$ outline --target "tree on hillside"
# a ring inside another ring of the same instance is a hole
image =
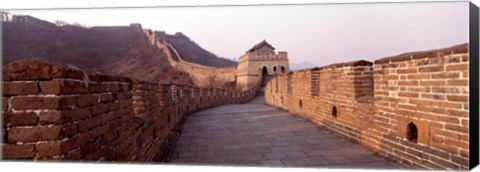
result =
[[[64,26],[70,24],[63,20],[55,20],[54,24],[55,22],[55,25],[60,26]]]

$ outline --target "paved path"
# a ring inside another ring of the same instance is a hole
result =
[[[304,119],[292,115],[287,112],[268,106],[263,103],[264,96],[261,96],[246,104],[227,105],[213,108],[192,114],[188,116],[183,126],[182,132],[173,152],[171,163],[178,164],[232,165],[239,166],[290,166],[336,168],[379,168],[383,169],[404,168],[403,166],[377,155],[358,144],[343,138],[318,127]]]

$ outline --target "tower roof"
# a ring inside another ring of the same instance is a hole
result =
[[[275,49],[274,47],[267,42],[265,41],[267,40],[264,40],[259,43],[255,45],[250,49],[246,52],[252,52],[260,48],[265,45],[269,47],[273,50]]]

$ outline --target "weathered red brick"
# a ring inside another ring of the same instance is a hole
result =
[[[446,137],[454,139],[460,139],[461,135],[457,133],[441,129],[432,129],[431,132],[432,137],[433,135]]]
[[[398,75],[385,75],[381,77],[383,78],[381,79],[386,80],[397,80],[399,78]],[[208,93],[210,93],[209,91]]]
[[[114,102],[116,103],[110,103],[109,106],[109,111],[113,111],[118,110],[121,106],[122,105],[118,102]]]
[[[439,117],[441,116],[429,114],[432,112],[428,111],[426,111],[430,113],[423,113],[427,110],[421,109],[420,109],[418,110],[423,112],[419,112],[415,113],[415,115],[421,117],[423,119],[425,119],[435,121],[439,120]]]
[[[106,113],[101,115],[101,120],[103,124],[104,122],[104,124],[114,119],[114,113],[112,112],[108,112],[110,113]]]
[[[465,150],[461,149],[459,151],[460,156],[467,158],[469,158],[469,154],[470,156],[469,151],[470,150]]]
[[[468,133],[468,129],[469,128],[456,125],[446,124],[444,126],[446,130],[456,131],[457,132],[464,133]]]
[[[18,142],[28,142],[47,141],[58,140],[62,138],[61,133],[61,126],[37,126],[39,127],[23,128],[9,128],[8,131],[8,141],[13,143]]]
[[[95,106],[91,106],[90,109],[92,115],[96,115],[108,112],[109,111],[109,107],[108,104],[98,104]]]
[[[444,138],[444,141],[445,145],[451,146],[453,147],[465,149],[469,149],[469,145],[468,142],[464,142],[457,139]],[[456,150],[458,150],[457,148]],[[454,153],[456,153],[455,151]]]
[[[417,71],[417,69],[415,68],[407,68],[405,69],[397,69],[397,73],[399,74],[412,73],[416,73]]]
[[[462,105],[457,103],[453,103],[444,101],[430,100],[415,99],[411,99],[410,98],[409,103],[418,105],[435,106],[443,107],[448,108],[462,108]]]
[[[451,79],[447,81],[447,86],[468,86],[468,80],[466,79]]]
[[[87,143],[89,140],[91,138],[89,133],[81,133],[63,142],[62,147],[62,152],[67,152],[76,148],[83,144]]]
[[[113,97],[111,93],[102,93],[104,94],[100,94],[100,101],[103,103],[107,102],[111,102],[113,99]]]
[[[3,159],[8,159],[27,158],[32,158],[35,156],[35,152],[34,145],[32,144],[15,145],[13,144],[2,144],[3,154]]]
[[[77,108],[79,109],[75,109],[67,111],[62,112],[64,117],[67,122],[75,121],[85,119],[89,117],[90,117],[91,114],[89,108]]]
[[[439,116],[439,120],[445,122],[455,124],[460,124],[460,119],[456,117],[448,116],[447,117],[443,116]]]
[[[460,167],[452,162],[448,162],[450,161],[444,160],[433,156],[429,158],[431,159],[429,160],[431,160],[436,163],[445,168],[453,169],[457,169]]]
[[[460,135],[460,141],[465,141],[466,142],[470,141],[469,138],[469,136],[467,132],[466,135]]]
[[[87,130],[92,128],[101,124],[101,117],[99,116],[95,116],[97,117],[90,118],[83,121],[79,122],[78,126],[79,132],[83,132]]]
[[[67,153],[65,157],[66,160],[81,160],[81,155],[80,150],[76,149],[78,150],[74,150]]]
[[[127,94],[124,92],[119,92],[115,95],[117,95],[117,99],[120,100],[126,100],[127,98]],[[152,94],[154,94],[153,92]]]
[[[7,111],[8,109],[8,98],[6,97],[2,97],[2,111]]]
[[[437,72],[444,71],[444,66],[442,65],[440,66],[435,66],[421,67],[417,70],[422,73],[427,72]]]
[[[39,117],[39,122],[41,125],[56,124],[60,124],[62,123],[64,119],[63,118],[63,114],[59,111],[49,111],[45,112],[40,112]]]
[[[454,64],[452,65],[447,65],[446,67],[446,71],[457,71],[468,70],[468,64]]]
[[[128,84],[122,84],[121,88],[120,86],[121,90],[122,91],[131,91],[130,85]]]
[[[405,86],[403,85],[410,86],[417,86],[418,85],[418,81],[414,81],[410,80],[408,81],[398,81],[398,85],[401,86]]]
[[[70,137],[74,135],[78,134],[78,124],[74,123],[71,123],[64,125],[62,129],[62,135],[66,137]]]
[[[33,112],[21,112],[17,113],[11,112],[7,112],[3,114],[4,118],[4,125],[9,126],[23,126],[36,125],[38,121],[37,115]]]
[[[94,105],[99,103],[99,96],[97,95],[82,95],[78,97],[78,106],[83,107]]]
[[[469,159],[459,156],[453,155],[452,154],[451,158],[453,162],[460,164],[464,166],[468,166],[469,162]]]
[[[16,110],[25,110],[32,109],[30,110],[39,109],[57,109],[70,108],[68,107],[73,106],[77,103],[74,101],[76,101],[74,97],[30,97],[19,96],[11,98],[11,106]]]
[[[96,93],[107,92],[107,85],[101,82],[98,82],[94,83],[89,83],[89,92],[92,93]]]
[[[101,145],[100,141],[102,140],[100,139],[94,139],[91,141],[87,142],[87,143],[80,146],[80,152],[83,158],[83,159],[88,160],[96,160],[94,159],[93,159],[92,154],[100,149]]]
[[[117,92],[119,89],[119,85],[116,83],[111,83],[107,84],[107,90],[110,92]]]
[[[455,93],[457,94],[462,92],[460,88],[452,87],[432,87],[431,91],[434,93]]]
[[[413,80],[424,79],[430,79],[431,75],[429,74],[421,74],[417,73],[415,74],[411,74],[407,76],[407,79]]]
[[[450,72],[452,73],[444,73],[432,74],[432,79],[444,79],[455,78],[459,78],[460,74],[461,73],[456,73]]]
[[[38,82],[34,82],[30,81],[26,82],[27,81],[21,82],[12,82],[4,81],[3,84],[3,93],[5,96],[18,95],[33,95],[38,94]]]
[[[464,126],[469,126],[469,119],[462,119],[461,121],[461,125]]]
[[[398,96],[403,97],[417,98],[419,94],[418,93],[404,92],[400,92],[399,91]]]
[[[110,153],[110,152],[106,147],[102,147],[104,148],[101,148],[94,153],[92,158],[95,160],[102,159],[106,158]]]
[[[445,81],[441,80],[435,80],[433,81],[420,81],[420,86],[444,86],[446,84]]]
[[[62,154],[61,143],[63,142],[59,141],[56,141],[58,142],[51,142],[37,143],[35,146],[37,153],[39,157],[49,157]]]
[[[108,124],[107,124],[94,128],[91,132],[92,139],[93,138],[95,138],[106,133],[110,130],[110,128]]]
[[[421,150],[429,154],[439,157],[446,159],[449,159],[449,153],[442,151],[436,150],[429,147],[423,147]]]
[[[432,99],[441,100],[445,100],[445,95],[441,94],[421,94],[421,98],[426,99]]]
[[[463,71],[462,74],[463,79],[464,78],[468,78],[469,76],[469,72],[467,71]]]
[[[88,88],[87,88],[86,84],[80,81],[64,80],[54,80],[50,81],[42,81],[39,83],[41,92],[43,94],[83,94],[88,92]]]
[[[466,96],[458,95],[448,95],[447,98],[449,101],[453,101],[464,102],[468,102],[468,96],[464,95]]]

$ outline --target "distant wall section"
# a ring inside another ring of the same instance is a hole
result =
[[[196,86],[205,87],[210,87],[223,88],[231,90],[235,90],[236,67],[221,67],[223,68],[215,67],[211,67],[193,63],[185,61],[181,58],[179,54],[173,46],[164,40],[164,32],[153,33],[145,30],[145,33],[149,39],[151,43],[164,51],[170,64],[177,70],[185,72],[189,74],[193,81]]]

